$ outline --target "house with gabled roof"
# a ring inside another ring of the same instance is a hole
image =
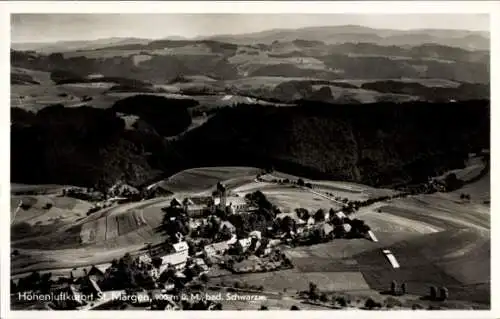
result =
[[[175,197],[171,200],[170,205],[170,207],[182,207],[182,203],[176,198]]]
[[[92,266],[88,271],[87,276],[94,281],[98,283],[104,279],[104,272],[98,268],[94,265],[92,265]]]
[[[252,238],[242,238],[244,239],[239,239],[236,244],[241,246],[239,247],[241,247],[243,251],[246,251],[250,246],[252,242]]]
[[[167,269],[168,265],[169,264],[173,265],[176,269],[182,269],[184,268],[188,258],[189,257],[188,250],[184,250],[182,251],[176,252],[161,257],[162,261],[162,265],[160,267],[160,274],[165,270]]]
[[[175,243],[172,245],[175,251],[175,252],[179,252],[188,251],[189,249],[189,247],[186,241],[179,241],[181,242]]]

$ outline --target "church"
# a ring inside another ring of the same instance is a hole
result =
[[[247,201],[243,198],[238,196],[228,196],[228,192],[226,186],[219,182],[216,186],[215,190],[212,194],[212,196],[198,197],[186,197],[181,201],[176,198],[172,199],[170,206],[175,207],[183,208],[186,213],[189,216],[193,218],[202,217],[206,214],[215,213],[216,209],[223,209],[231,213],[236,213],[248,209]]]

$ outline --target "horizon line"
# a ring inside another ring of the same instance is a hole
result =
[[[204,40],[218,37],[251,35],[265,32],[280,31],[288,31],[309,29],[330,28],[353,27],[359,27],[367,29],[383,31],[399,31],[403,32],[422,31],[455,31],[460,32],[483,33],[487,33],[489,38],[491,30],[450,29],[444,28],[413,28],[409,29],[387,28],[376,28],[358,24],[346,24],[344,25],[335,25],[313,26],[297,28],[274,28],[252,32],[234,33],[225,33],[210,35],[199,34],[194,36],[168,35],[160,37],[113,36],[93,38],[71,39],[65,39],[49,41],[12,41],[12,37],[10,43],[13,44],[53,44],[65,42],[95,41],[113,39],[128,39],[155,40],[160,40],[177,37],[187,40]]]

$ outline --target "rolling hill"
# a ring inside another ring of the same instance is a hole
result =
[[[378,29],[354,25],[347,25],[343,26],[321,27],[310,27],[299,29],[278,29],[239,35],[221,35],[208,38],[215,40],[241,44],[256,43],[264,43],[269,44],[276,40],[291,41],[298,39],[307,39],[311,41],[319,41],[327,43],[367,42],[398,46],[417,45],[428,43],[435,43],[468,49],[485,50],[489,49],[489,32],[474,32],[462,30],[440,30],[432,29],[410,30],[406,31],[400,30]]]
[[[94,107],[107,108],[118,100],[114,93],[183,94],[193,96],[202,104],[199,115],[213,107],[224,107],[228,103],[215,98],[216,102],[205,103],[203,96],[230,95],[263,100],[273,103],[291,103],[304,99],[341,104],[388,102],[468,100],[489,98],[490,59],[488,34],[474,32],[441,30],[420,30],[412,31],[378,30],[355,26],[311,28],[292,30],[272,30],[255,34],[189,39],[170,38],[158,40],[127,38],[117,38],[47,44],[13,44],[11,50],[11,100],[14,105],[36,111],[49,104],[61,104],[72,107],[82,105],[82,99],[92,99]],[[483,44],[475,43],[482,38]],[[444,82],[454,84],[443,86]]]
[[[446,79],[467,82],[489,83],[489,42],[488,35],[473,32],[442,30],[421,30],[413,31],[377,30],[353,26],[329,28],[309,28],[293,30],[273,30],[250,35],[220,36],[207,39],[159,40],[133,39],[108,39],[89,41],[86,46],[77,42],[76,47],[65,43],[53,44],[61,50],[45,50],[41,47],[31,51],[20,51],[21,45],[12,45],[11,61],[14,66],[50,72],[59,69],[70,71],[82,76],[94,73],[164,83],[180,75],[203,75],[227,80],[252,76],[312,76],[324,79],[358,79],[378,77],[384,78],[399,77],[424,78],[439,76]],[[474,39],[483,39],[483,44],[475,43]],[[240,39],[253,39],[249,43]],[[376,65],[378,70],[373,70],[372,65]],[[280,72],[274,68],[284,68]],[[463,39],[463,45],[457,45]]]

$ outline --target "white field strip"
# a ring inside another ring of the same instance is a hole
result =
[[[378,240],[373,232],[371,231],[372,230],[368,231],[368,233],[370,237],[373,242],[378,242]]]
[[[231,95],[225,95],[221,100],[225,101],[228,100],[232,99],[233,96]]]
[[[398,262],[393,254],[390,250],[383,250],[383,254],[384,253],[391,264],[393,268],[400,268],[400,266]]]
[[[11,224],[14,223],[16,217],[22,205],[22,200],[20,200],[18,205],[14,212],[14,213],[11,219]]]

